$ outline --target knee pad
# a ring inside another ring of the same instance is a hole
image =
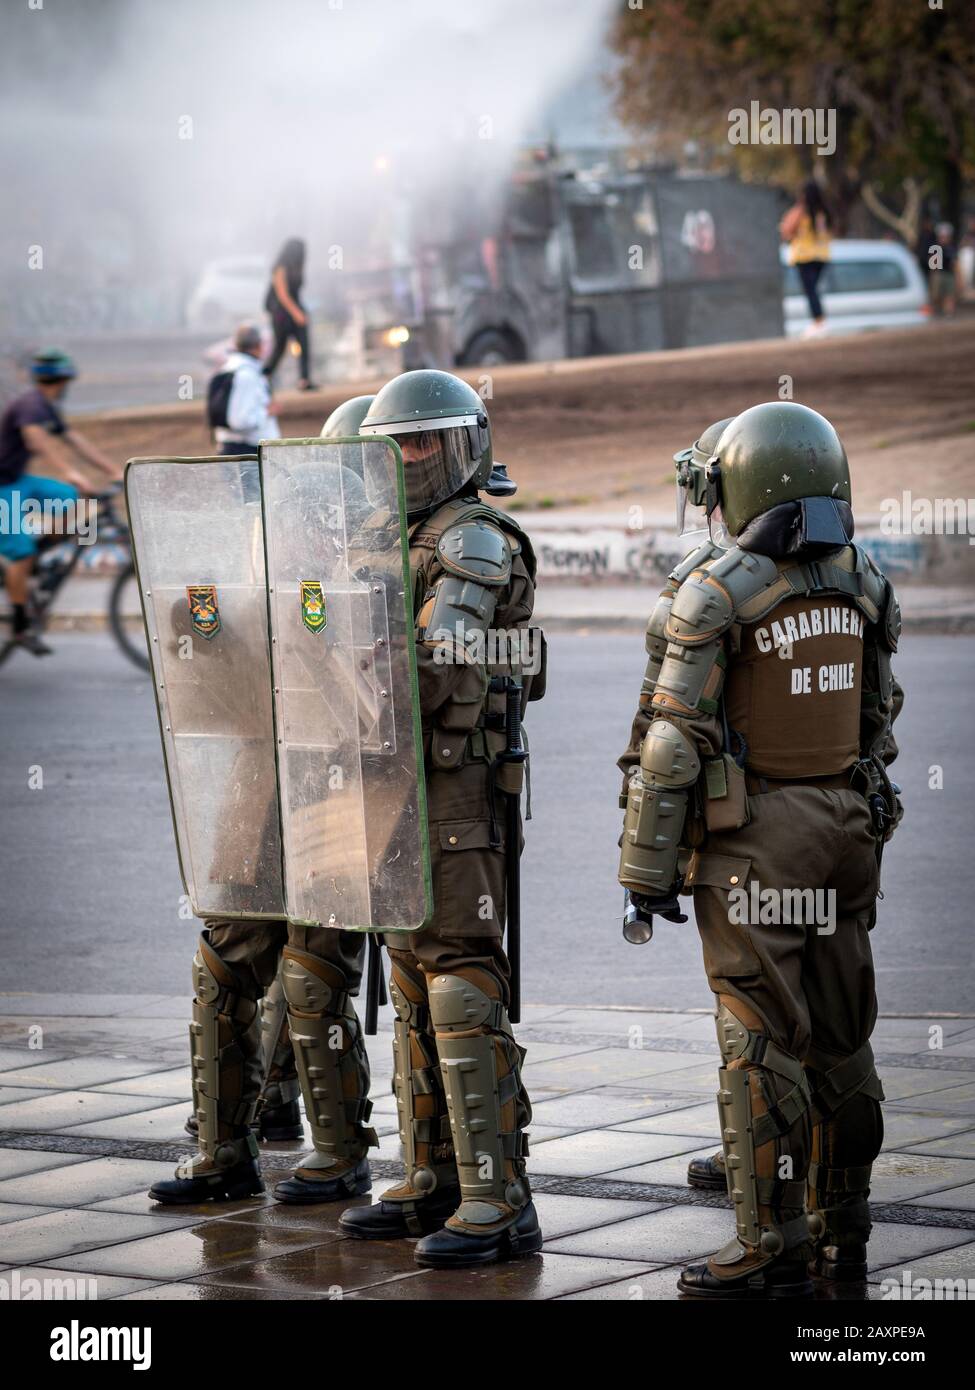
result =
[[[425,978],[421,972],[411,968],[391,950],[389,954],[391,964],[389,986],[390,996],[398,1019],[416,1030],[425,1032],[429,1030],[429,1011]]]
[[[347,983],[343,974],[338,968],[314,956],[286,946],[282,955],[281,975],[282,985],[289,1009],[306,1016],[314,1016],[329,1013],[341,1012],[342,999],[347,993]]]
[[[510,1032],[504,1005],[499,997],[493,997],[477,982],[460,975],[438,974],[429,978],[430,1017],[436,1033],[455,1034],[465,1032]]]

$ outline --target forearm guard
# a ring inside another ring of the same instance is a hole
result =
[[[659,717],[653,721],[642,743],[640,765],[629,780],[618,878],[623,887],[637,894],[665,895],[671,892],[677,876],[677,858],[687,810],[688,794],[700,771],[700,761],[694,746],[678,727]]]
[[[483,640],[492,623],[501,591],[510,582],[512,565],[510,547],[500,531],[481,522],[461,524],[446,531],[438,543],[436,556],[444,572],[427,595],[417,621],[417,638],[425,646],[442,651],[446,660],[471,664],[483,663]]]

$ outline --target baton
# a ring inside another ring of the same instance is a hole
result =
[[[381,1004],[385,1005],[387,1001],[384,972],[382,958],[381,942],[377,933],[368,932],[366,1002],[364,1031],[366,1035],[375,1036],[378,1030],[378,1011]]]
[[[508,1014],[512,1024],[520,1021],[521,992],[520,881],[521,824],[520,809],[520,793],[508,792],[506,810],[507,851],[506,862],[507,952],[510,967],[510,1000]],[[522,686],[514,677],[508,677],[506,692],[506,748],[501,757],[504,763],[525,764],[528,755],[522,744],[521,715]]]

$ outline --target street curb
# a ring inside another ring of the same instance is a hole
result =
[[[543,612],[534,615],[547,632],[572,632],[578,635],[585,635],[590,631],[605,633],[645,633],[646,621],[626,614],[613,614],[547,615]],[[932,613],[903,617],[902,631],[907,634],[938,635],[967,635],[975,633],[975,612],[950,615]],[[94,632],[107,630],[109,625],[106,613],[80,613],[51,614],[45,627],[48,632]]]

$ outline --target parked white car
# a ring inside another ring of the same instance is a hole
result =
[[[186,306],[186,324],[193,330],[211,330],[230,329],[242,320],[259,320],[263,315],[263,304],[270,279],[271,263],[265,255],[241,255],[214,260],[206,264]]]
[[[820,277],[818,289],[826,317],[826,333],[830,335],[918,325],[928,322],[930,313],[926,284],[917,260],[908,248],[894,241],[839,239],[832,242],[830,259]],[[783,302],[786,337],[800,336],[812,321],[796,267],[788,266],[788,246],[782,246],[781,251],[783,266]]]

